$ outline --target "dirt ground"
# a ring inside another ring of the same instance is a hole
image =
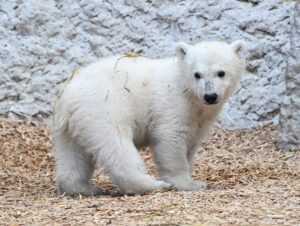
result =
[[[120,195],[109,179],[97,171],[92,182],[98,185],[106,191],[105,195],[97,197],[85,197],[80,195],[76,197],[67,197],[57,195],[53,177],[54,171],[54,160],[52,148],[52,142],[49,131],[43,124],[32,121],[17,121],[0,117],[0,225],[137,225],[300,225],[300,150],[288,151],[276,150],[276,143],[277,129],[273,126],[269,126],[238,130],[229,130],[221,128],[216,128],[197,156],[194,178],[208,181],[209,189],[195,192],[185,192],[173,190],[163,190],[144,195],[128,196]],[[146,149],[141,151],[143,157],[151,174],[157,175],[150,151]]]

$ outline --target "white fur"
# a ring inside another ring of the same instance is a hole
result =
[[[97,62],[79,70],[78,74],[67,84],[60,99],[57,101],[54,118],[54,133],[56,160],[56,180],[60,192],[77,193],[98,194],[101,190],[90,185],[89,181],[95,167],[103,168],[117,186],[122,193],[131,194],[142,193],[152,191],[160,187],[167,187],[171,185],[181,190],[196,190],[207,186],[204,182],[193,180],[191,176],[194,156],[201,142],[208,133],[216,119],[224,103],[234,91],[245,65],[245,44],[241,41],[237,41],[231,44],[220,42],[203,42],[193,46],[179,42],[176,48],[177,57],[162,59],[151,59],[143,57],[132,58],[117,56],[102,59]],[[137,149],[146,145],[150,145],[160,174],[161,182],[149,176]],[[212,92],[218,93],[218,104],[206,105],[202,95]],[[225,78],[219,78],[216,74],[220,69],[226,72]],[[194,72],[201,72],[201,79],[195,79]]]

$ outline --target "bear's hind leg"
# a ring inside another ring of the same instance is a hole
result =
[[[99,151],[97,155],[97,166],[101,168],[102,166],[112,179],[113,183],[118,187],[119,191],[123,194],[140,194],[152,191],[162,187],[170,188],[170,184],[166,183],[162,181],[158,181],[154,178],[148,175],[142,159],[132,141],[130,138],[122,138],[118,136],[113,138],[111,137],[105,139],[104,144]]]
[[[60,136],[57,136],[55,140],[56,164],[56,181],[60,195],[65,193],[71,195],[75,194],[98,195],[102,193],[102,191],[100,188],[90,185],[90,179],[93,173],[95,164],[91,155],[83,150],[72,142],[71,138],[67,138],[65,134],[60,134]]]

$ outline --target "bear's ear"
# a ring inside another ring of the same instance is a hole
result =
[[[242,40],[238,40],[232,43],[231,44],[232,47],[237,56],[241,59],[245,59],[247,54],[247,47],[246,43]]]
[[[189,45],[183,42],[180,42],[176,44],[176,54],[179,59],[184,59],[187,54],[189,46]]]

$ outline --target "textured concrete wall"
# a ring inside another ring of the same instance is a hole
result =
[[[288,59],[288,64],[286,76],[286,91],[285,96],[283,100],[281,108],[280,121],[279,148],[295,148],[300,147],[300,3],[298,2],[294,9],[292,27],[292,31],[290,35],[291,53]]]
[[[204,40],[222,39],[228,41],[233,41],[237,39],[245,39],[249,44],[250,51],[247,72],[243,77],[242,87],[226,106],[225,110],[220,119],[223,124],[230,126],[250,126],[259,122],[265,123],[270,122],[278,123],[280,102],[285,90],[284,77],[284,72],[286,68],[286,59],[290,53],[289,36],[291,28],[291,16],[295,1],[277,0],[265,0],[183,1],[175,0],[171,1],[149,0],[145,1],[131,0],[84,0],[80,1],[72,0],[61,1],[49,0],[0,0],[0,114],[9,115],[33,116],[46,118],[51,115],[52,104],[63,82],[77,64],[85,64],[95,60],[96,58],[129,50],[142,51],[144,55],[151,57],[159,57],[172,56],[174,52],[174,44],[178,41],[184,41],[194,43]]]

